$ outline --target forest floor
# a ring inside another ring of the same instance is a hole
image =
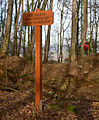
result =
[[[68,63],[46,63],[48,64],[43,63],[42,74],[42,89],[43,93],[42,104],[42,113],[41,111],[37,111],[35,107],[35,98],[34,83],[35,79],[34,74],[34,69],[32,69],[30,62],[22,58],[14,57],[8,57],[0,58],[0,120],[99,120],[99,54],[97,54],[90,56],[86,56],[82,58],[79,58],[72,66]]]

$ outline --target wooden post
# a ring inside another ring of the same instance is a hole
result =
[[[23,22],[22,21],[23,25],[34,26],[35,26],[35,48],[36,46],[35,51],[35,105],[37,109],[42,111],[42,25],[49,25],[53,24],[53,14],[52,10],[42,11],[39,10],[41,9],[37,9],[36,12],[24,13],[22,18]]]
[[[35,102],[36,108],[42,111],[42,26],[36,26],[35,29],[35,36],[36,40],[35,43],[36,41],[35,46],[36,44],[35,53]]]

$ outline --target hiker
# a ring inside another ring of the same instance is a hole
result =
[[[84,51],[86,56],[88,56],[88,53],[89,45],[87,41],[84,43]]]

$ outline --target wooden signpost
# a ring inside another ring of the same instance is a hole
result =
[[[39,10],[41,9],[37,9],[36,12],[32,12],[26,13],[23,14],[23,25],[32,26],[36,26],[49,25],[53,24],[53,12],[51,10],[41,11]]]
[[[26,13],[23,14],[23,25],[28,26],[35,26],[35,47],[36,45],[35,52],[35,102],[36,108],[42,111],[42,25],[49,25],[53,24],[53,12],[51,10],[41,11],[39,10],[41,9],[37,9],[36,12],[32,12]]]

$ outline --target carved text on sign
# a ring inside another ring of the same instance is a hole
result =
[[[53,24],[53,12],[51,10],[48,10],[44,11],[38,11],[34,12],[26,13],[23,14],[23,25],[34,26],[48,25],[49,25]]]

